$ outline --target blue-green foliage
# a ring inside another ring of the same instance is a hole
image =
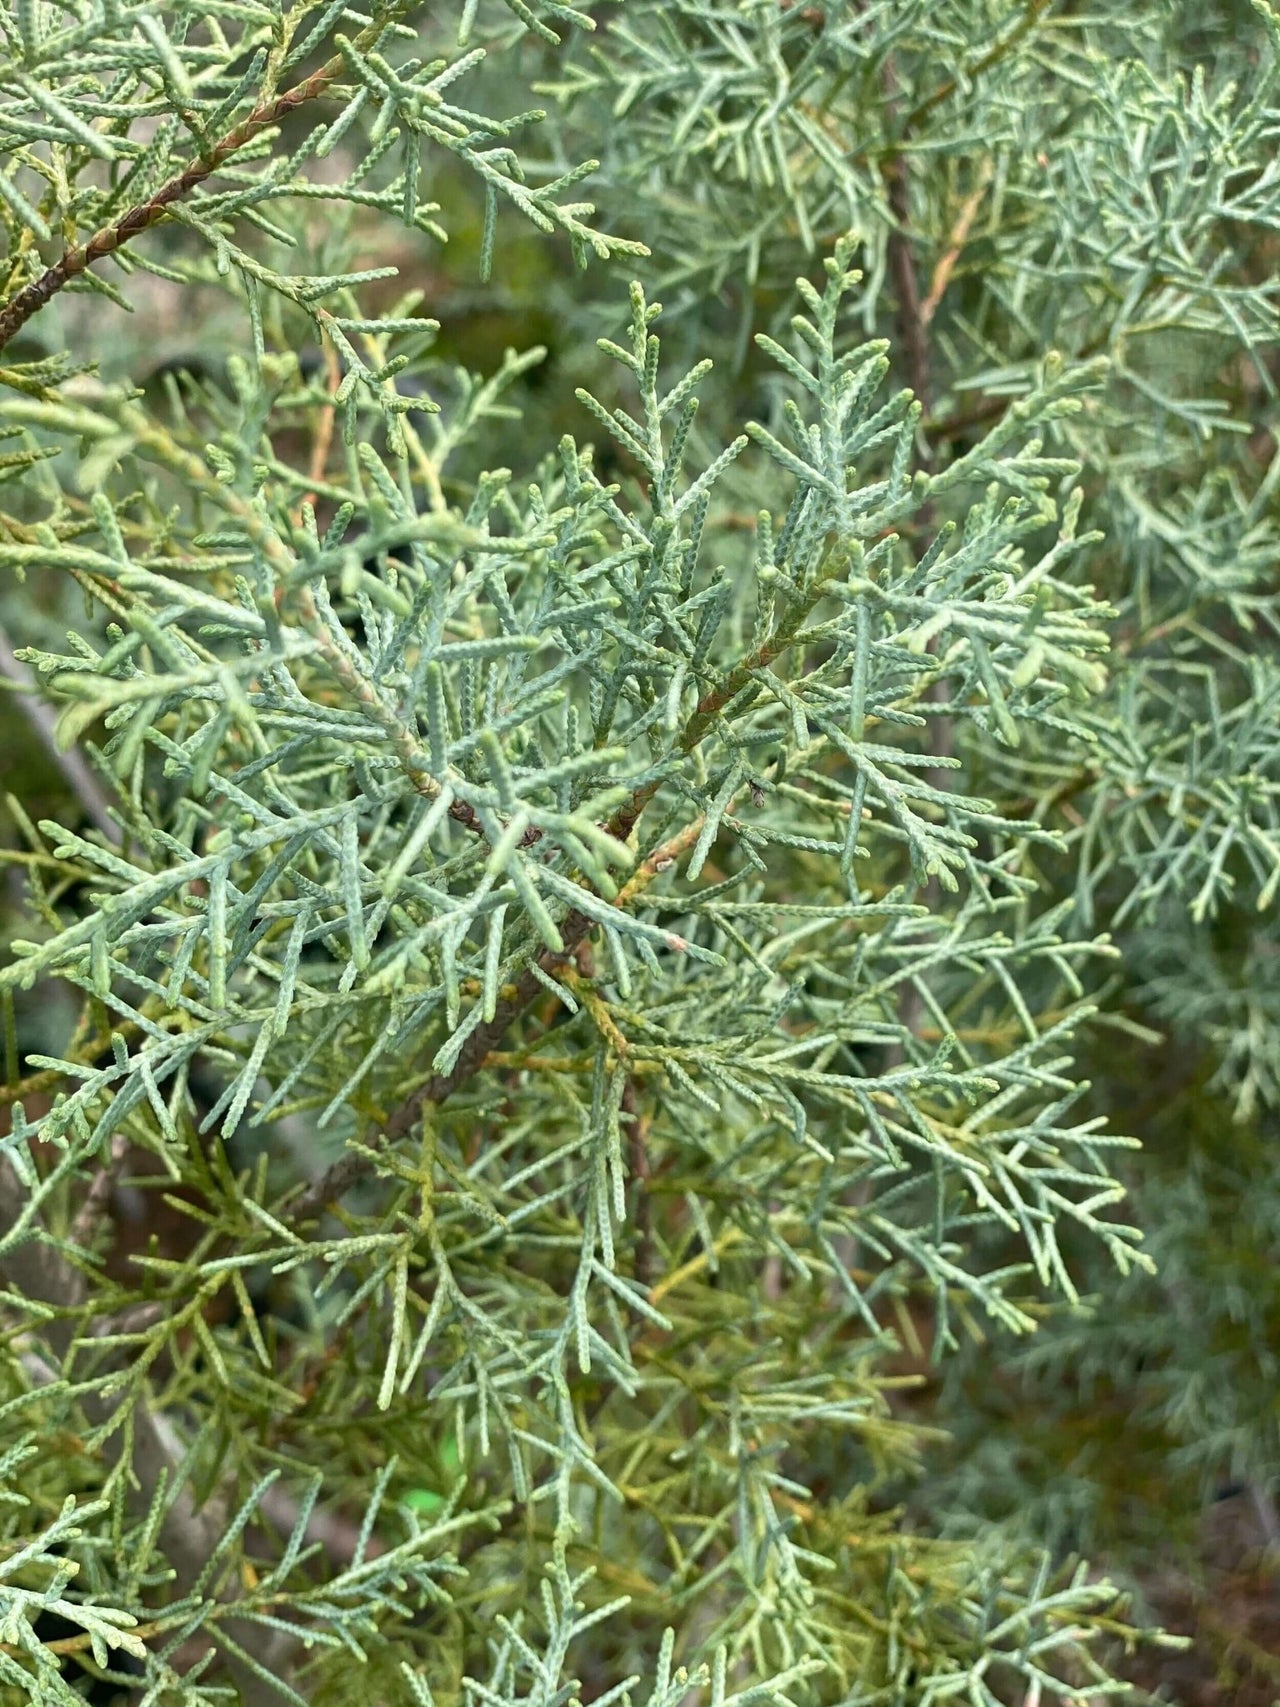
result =
[[[1239,398],[1272,398],[1275,21],[1243,8],[1231,88],[1164,4],[1113,23],[987,0],[849,7],[635,0],[596,19],[567,6],[98,8],[24,0],[5,15],[0,196],[11,229],[0,386],[6,610],[58,715],[57,740],[91,756],[115,833],[13,811],[30,905],[3,972],[11,1132],[0,1141],[1,1690],[71,1703],[87,1673],[141,1667],[144,1701],[562,1702],[894,1704],[1099,1699],[1121,1610],[1109,1585],[972,1519],[1008,1469],[1007,1435],[991,1434],[922,1525],[893,1507],[941,1425],[980,1431],[973,1366],[1029,1334],[1034,1379],[1084,1378],[1109,1295],[1120,1342],[1146,1345],[1157,1285],[1120,1181],[1130,1141],[1076,1063],[1153,1024],[1196,1031],[1211,1095],[1254,1126],[1273,1118],[1278,1086],[1269,958],[1277,883],[1273,484]],[[390,255],[420,268],[453,233],[499,300],[527,302],[533,253],[567,326],[556,344],[460,368],[428,288],[396,294]],[[1219,1396],[1162,1418],[1212,1474],[1223,1432],[1249,1435],[1236,1464],[1265,1485],[1270,1440]],[[113,330],[177,297],[209,330],[175,330],[182,374],[151,376],[142,339]],[[1161,1259],[1181,1297],[1201,1284],[1196,1192],[1179,1186]],[[937,1417],[906,1408],[901,1348],[960,1370]],[[123,1201],[179,1215],[185,1234],[128,1250]],[[75,1032],[41,1012],[59,990]]]

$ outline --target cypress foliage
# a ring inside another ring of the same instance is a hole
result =
[[[1229,1473],[1268,1511],[1275,1468],[1272,1130],[1279,1100],[1275,438],[1280,21],[1267,2],[1149,0],[1124,17],[1045,0],[388,4],[14,2],[1,13],[1,606],[19,652],[0,657],[57,759],[15,766],[6,864],[25,887],[1,974],[8,1132],[0,1141],[0,1702],[222,1703],[925,1707],[1121,1697],[1128,1600],[1078,1554],[1120,1546],[1106,1493],[1140,1438],[1193,1505]],[[1102,1383],[1136,1419],[1074,1480],[1044,1435]]]

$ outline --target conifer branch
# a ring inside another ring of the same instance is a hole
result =
[[[450,1072],[433,1076],[395,1109],[390,1118],[367,1133],[361,1146],[342,1157],[288,1206],[289,1224],[297,1229],[308,1224],[374,1169],[376,1157],[413,1131],[428,1105],[441,1106],[480,1070],[512,1025],[545,990],[544,980],[527,969],[495,1007],[494,1017],[473,1031]],[[622,908],[638,897],[653,878],[667,869],[695,842],[704,820],[699,816],[655,849],[641,863],[617,897],[617,905]],[[564,948],[559,952],[544,950],[536,960],[543,978],[553,978],[595,927],[595,922],[579,910],[571,909],[559,926]],[[653,790],[640,790],[610,823],[610,833],[620,840],[628,838]]]
[[[348,60],[339,52],[302,81],[278,95],[261,102],[241,121],[142,202],[127,210],[119,219],[95,232],[85,243],[67,250],[55,264],[17,292],[0,310],[0,350],[61,290],[96,264],[163,219],[172,205],[182,200],[259,135],[305,105],[326,95],[348,69]],[[395,11],[382,10],[355,40],[359,48],[375,47],[392,20]]]
[[[1158,7],[1124,19],[1040,0],[944,0],[940,8],[635,0],[597,22],[564,0],[410,9],[375,42],[333,7],[9,3],[0,123],[9,327],[63,287],[126,302],[107,257],[168,315],[159,370],[141,313],[121,323],[108,381],[92,373],[100,328],[67,305],[70,350],[0,370],[0,571],[63,740],[93,728],[127,834],[115,845],[15,806],[26,847],[0,851],[31,900],[0,981],[5,1060],[0,1147],[0,1339],[12,1347],[0,1494],[0,1688],[65,1704],[123,1640],[148,1695],[200,1707],[228,1681],[299,1703],[374,1689],[442,1707],[621,1698],[637,1675],[646,1707],[696,1707],[704,1666],[712,1700],[981,1695],[1107,1694],[1119,1686],[1090,1644],[1125,1635],[1096,1571],[1053,1574],[992,1529],[940,1547],[931,1526],[1018,1499],[1031,1525],[1056,1475],[1026,1477],[1016,1416],[986,1410],[970,1357],[1006,1366],[999,1328],[1030,1334],[1049,1410],[1088,1368],[1163,1367],[1200,1401],[1154,1423],[1187,1464],[1238,1453],[1241,1481],[1265,1490],[1273,1442],[1243,1414],[1240,1344],[1262,1344],[1269,1305],[1208,1254],[1218,1213],[1256,1258],[1276,1221],[1250,1152],[1280,1105],[1276,704],[1275,471],[1227,417],[1271,410],[1279,49],[1270,9],[1196,19],[1205,65]],[[1149,1105],[1102,1048],[1098,990],[1157,1059],[1149,1021],[1176,1029],[1185,1070]],[[915,1474],[924,1422],[959,1432],[962,1476],[934,1461],[911,1526],[867,1503],[875,1477]],[[1121,1133],[1178,1121],[1176,1179],[1130,1217],[1122,1152]],[[635,285],[508,244],[507,213],[588,258],[637,257]],[[899,1407],[887,1331],[957,1370]],[[441,328],[382,287],[407,257],[467,325]],[[539,32],[545,131],[528,151],[520,29]],[[1144,1292],[1140,1226],[1188,1307]],[[573,373],[595,444],[566,433],[558,387]],[[286,113],[275,92],[325,60],[336,76]],[[884,216],[865,275],[847,219]],[[978,154],[945,191],[927,173],[963,143]],[[440,250],[469,187],[478,239]],[[607,372],[580,344],[616,308]],[[354,1133],[324,1173],[310,1128]],[[56,1052],[57,1000],[85,1016]],[[675,340],[648,286],[678,297]],[[497,328],[526,353],[487,360]],[[1041,1310],[1088,1291],[1096,1311]]]
[[[141,1397],[130,1408],[131,1431],[112,1428],[101,1449],[108,1465],[117,1464],[127,1444],[132,1447],[128,1474],[129,1502],[139,1518],[145,1518],[158,1498],[164,1499],[158,1536],[174,1569],[177,1598],[184,1598],[200,1580],[229,1520],[229,1514],[216,1498],[200,1506],[189,1484],[180,1485],[166,1498],[165,1488],[178,1482],[181,1454],[173,1424]],[[86,1276],[43,1237],[35,1236],[11,1245],[0,1257],[0,1274],[27,1300],[55,1308],[60,1319],[45,1330],[50,1350],[60,1365],[70,1357],[77,1318],[85,1307],[88,1292]],[[258,1671],[228,1653],[226,1662],[239,1687],[244,1707],[278,1707],[277,1693],[266,1686]],[[14,1231],[26,1195],[9,1163],[0,1157],[0,1241]],[[278,1634],[258,1625],[232,1623],[240,1643],[261,1663],[270,1665]],[[93,1427],[102,1427],[112,1420],[113,1406],[98,1390],[82,1393],[80,1401]]]
[[[480,1025],[469,1037],[450,1072],[432,1077],[397,1108],[386,1124],[370,1133],[361,1147],[338,1160],[291,1205],[291,1223],[296,1226],[306,1224],[371,1170],[373,1157],[413,1130],[427,1105],[441,1105],[483,1065],[513,1023],[545,989],[545,983],[595,928],[595,921],[576,908],[571,908],[558,928],[564,945],[561,951],[543,950],[536,963],[543,977],[527,969],[496,1006],[493,1019]],[[807,601],[794,600],[776,630],[727,673],[725,681],[701,697],[677,745],[684,754],[692,753],[706,737],[722,711],[793,645],[808,613],[826,592],[826,581],[819,576]],[[698,837],[703,820],[701,815],[649,855],[620,892],[616,904],[624,908],[657,873],[668,868]],[[605,827],[613,840],[626,844],[660,785],[656,780],[637,790]]]
[[[1040,18],[1047,10],[1053,0],[1026,0],[1023,16],[1011,30],[971,65],[965,68],[963,79],[957,76],[948,77],[907,114],[903,133],[913,130],[935,108],[947,100],[963,84],[968,85],[1004,60],[1035,27]]]

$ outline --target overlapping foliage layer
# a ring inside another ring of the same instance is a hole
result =
[[[11,233],[0,314],[4,604],[70,747],[97,772],[54,821],[10,796],[29,908],[0,978],[8,1036],[0,1192],[4,1326],[0,1690],[68,1703],[113,1679],[139,1702],[594,1701],[932,1704],[1099,1699],[1125,1609],[1025,1502],[1050,1556],[982,1517],[1011,1489],[1009,1430],[989,1426],[1021,1343],[1053,1396],[1111,1347],[1164,1360],[1167,1428],[1211,1477],[1233,1460],[1266,1496],[1275,1430],[1253,1414],[1248,1367],[1196,1412],[1178,1359],[1211,1356],[1223,1300],[1196,1265],[1215,1190],[1143,1188],[1177,1207],[1158,1252],[1187,1323],[1176,1344],[1121,1178],[1131,1146],[1079,1059],[1193,1027],[1210,1097],[1242,1123],[1233,1161],[1274,1116],[1275,1028],[1266,982],[1277,884],[1273,444],[1247,416],[1272,409],[1277,28],[1268,8],[1221,8],[1231,47],[1162,4],[1112,24],[1037,1],[805,6],[630,0],[622,8],[173,6],[21,3],[5,15],[0,192]],[[972,1444],[967,1462],[909,1517],[899,1507],[941,1423]],[[468,325],[543,323],[551,344],[465,362]],[[911,1402],[923,1347],[952,1378],[948,1404]]]

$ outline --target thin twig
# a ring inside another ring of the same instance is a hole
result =
[[[58,744],[55,733],[56,715],[40,696],[39,684],[14,653],[4,629],[0,626],[0,677],[12,684],[14,701],[87,816],[113,845],[119,846],[122,839],[120,827],[112,817],[106,796],[82,755],[74,750],[64,750]]]
[[[894,222],[888,241],[888,258],[898,303],[897,318],[910,386],[924,413],[929,411],[931,400],[931,384],[928,337],[917,273],[909,233],[909,193],[904,155],[898,153],[886,164],[885,171],[889,206]],[[892,79],[891,65],[886,61],[886,84]],[[931,459],[926,449],[923,459],[927,467]],[[923,505],[920,520],[922,527],[929,524],[923,519]]]
[[[953,441],[971,430],[1001,418],[1016,400],[1015,396],[987,397],[972,408],[944,417],[922,417],[921,428],[931,442],[944,443]]]
[[[321,407],[317,418],[308,471],[309,488],[298,501],[293,514],[295,524],[299,523],[306,506],[315,502],[317,494],[314,488],[323,482],[332,445],[336,416],[335,394],[343,378],[337,350],[330,340],[325,337],[321,342],[329,393],[326,401]]]
[[[886,189],[893,225],[888,241],[888,256],[897,296],[897,320],[911,387],[925,414],[930,411],[932,391],[931,352],[928,323],[932,313],[926,314],[912,247],[909,184],[904,153],[896,151],[885,165]],[[950,758],[954,743],[954,731],[951,718],[936,718],[931,726],[931,752],[940,759]],[[892,118],[898,93],[896,71],[891,57],[884,62],[884,80],[887,112]],[[917,524],[924,533],[932,529],[935,514],[932,500],[926,499],[917,513]],[[941,765],[925,772],[926,781],[934,788],[946,789],[949,781],[946,770]],[[937,680],[928,689],[928,698],[935,703],[946,698],[945,685]],[[924,470],[931,473],[934,459],[927,441],[920,447]],[[904,137],[913,121],[909,117],[903,127]],[[936,650],[936,641],[930,642],[930,651]]]
[[[924,328],[929,326],[940,304],[970,233],[977,212],[982,203],[995,170],[989,157],[980,169],[978,185],[965,200],[948,239],[948,246],[935,265],[928,294],[921,305],[920,314]]]
[[[183,199],[230,158],[264,130],[274,126],[297,108],[322,96],[348,69],[348,61],[339,53],[304,80],[278,96],[257,105],[240,124],[235,126],[145,201],[132,207],[117,221],[98,230],[85,244],[73,247],[39,277],[25,286],[0,311],[0,350],[58,292],[94,265],[164,218],[172,204]],[[375,45],[391,21],[385,12],[356,37],[358,47]]]

